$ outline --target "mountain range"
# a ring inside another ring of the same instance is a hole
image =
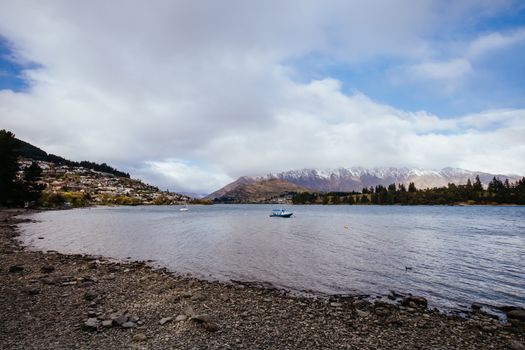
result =
[[[288,192],[302,192],[306,191],[321,192],[350,192],[355,191],[359,192],[365,187],[380,185],[387,186],[393,183],[407,185],[412,182],[420,189],[446,186],[450,183],[458,184],[466,184],[469,178],[473,182],[477,175],[485,187],[494,177],[516,181],[522,176],[495,174],[449,167],[438,170],[432,170],[413,168],[378,167],[374,168],[353,167],[349,168],[325,169],[308,169],[294,170],[277,173],[271,173],[264,176],[244,176],[207,196],[206,199],[217,200],[227,199],[233,202],[235,198],[242,199],[242,202],[254,201],[258,198],[264,198],[282,196]],[[265,184],[276,183],[275,180],[280,180],[278,187],[272,186],[272,191],[265,192],[266,188]],[[280,188],[281,193],[277,193]],[[242,193],[242,197],[237,196]]]

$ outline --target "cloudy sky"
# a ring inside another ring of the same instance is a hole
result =
[[[268,1],[117,1],[48,1],[0,0],[0,126],[45,150],[70,159],[105,162],[164,189],[208,193],[243,175],[262,175],[266,173],[307,167],[328,168],[347,166],[402,166],[426,168],[458,167],[492,172],[525,174],[525,2],[508,0],[468,0]]]

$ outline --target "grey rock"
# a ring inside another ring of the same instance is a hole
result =
[[[24,289],[25,293],[29,295],[36,295],[40,293],[40,289],[37,287],[33,287],[31,286]]]
[[[204,314],[195,314],[191,317],[191,321],[192,320],[198,323],[202,323],[211,321],[210,317],[208,315]]]
[[[54,285],[55,283],[56,282],[52,279],[45,277],[43,278],[41,278],[41,280],[42,284],[49,285]]]
[[[359,317],[363,318],[369,316],[370,314],[369,312],[358,309],[356,309],[356,312]]]
[[[191,298],[192,300],[197,301],[204,301],[206,300],[206,296],[201,293],[198,292],[194,294],[193,295]]]
[[[219,330],[221,328],[215,322],[211,321],[207,321],[206,323],[205,321],[203,325],[204,329],[205,329],[210,332],[215,332]]]
[[[514,319],[522,321],[525,321],[525,310],[521,309],[516,309],[508,312],[507,313],[507,317],[510,319]]]
[[[173,317],[164,317],[166,318],[162,318],[159,322],[160,325],[163,325],[173,320]]]
[[[184,309],[184,314],[189,317],[192,317],[194,314],[193,308],[189,305],[187,305]]]
[[[135,342],[142,342],[147,340],[147,336],[145,334],[141,333],[138,333],[134,335],[132,339]]]
[[[330,306],[335,307],[342,307],[343,305],[342,303],[338,302],[332,302],[331,301]]]
[[[118,326],[122,326],[124,323],[128,322],[129,317],[128,316],[127,314],[120,314],[122,315],[115,317],[117,318],[112,318],[113,324]]]
[[[514,340],[510,340],[509,343],[509,349],[514,350],[525,350],[525,345],[521,343],[518,341]]]
[[[102,327],[108,328],[112,327],[113,323],[113,321],[111,320],[106,320],[102,321]]]
[[[403,299],[401,304],[404,306],[409,306],[413,308],[417,307],[426,308],[427,308],[428,304],[426,298],[418,296],[409,296]],[[411,305],[412,302],[414,306]]]
[[[137,327],[137,324],[135,322],[131,322],[130,321],[123,323],[121,326],[124,328],[133,328]]]
[[[49,265],[44,265],[43,267],[42,265],[41,271],[44,273],[50,273],[54,271],[56,269],[53,266]]]
[[[14,265],[9,267],[9,272],[12,273],[16,273],[24,271],[24,267],[21,265]]]
[[[96,331],[98,328],[100,324],[99,320],[96,318],[89,318],[84,322],[83,327],[84,330],[92,331]]]
[[[179,322],[186,321],[188,317],[185,315],[182,314],[177,316],[176,315],[175,322]]]
[[[96,299],[99,296],[93,291],[86,291],[84,295],[84,299],[88,301],[92,301]]]
[[[129,317],[129,321],[137,323],[140,319],[137,315],[132,315]]]
[[[378,308],[376,309],[375,310],[375,314],[379,316],[386,316],[390,315],[390,311],[388,309],[384,308]]]
[[[89,312],[88,310],[88,317],[96,317],[97,315],[98,314],[94,311],[90,310]]]

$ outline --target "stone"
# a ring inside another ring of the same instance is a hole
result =
[[[179,322],[186,321],[188,317],[185,315],[182,314],[177,316],[176,315],[175,322]]]
[[[219,330],[220,328],[216,323],[211,321],[207,321],[206,323],[205,321],[203,325],[204,329],[205,329],[210,332],[215,332]]]
[[[25,288],[25,293],[29,295],[36,295],[40,293],[40,289],[37,287],[29,287]]]
[[[124,328],[134,328],[138,325],[134,322],[129,321],[124,323],[121,326]]]
[[[21,265],[14,265],[9,267],[9,272],[12,273],[16,273],[24,271],[24,267]]]
[[[83,329],[89,331],[96,331],[98,328],[100,324],[99,320],[96,318],[90,318],[86,320],[83,325]]]
[[[114,325],[121,326],[128,321],[129,318],[127,314],[120,314],[119,316],[115,317],[116,318],[111,317]]]
[[[230,301],[228,300],[230,299],[227,295],[223,294],[222,294],[218,297],[224,302]]]
[[[132,315],[129,317],[129,321],[137,323],[140,319],[137,315]]]
[[[55,283],[56,282],[52,279],[45,277],[41,279],[42,284],[49,285],[54,285]]]
[[[44,273],[50,273],[56,270],[55,269],[53,266],[49,265],[44,265],[43,267],[42,265],[41,271]]]
[[[475,311],[477,311],[481,310],[482,306],[481,304],[477,303],[472,303],[471,305],[471,309]]]
[[[191,298],[192,300],[197,301],[204,301],[206,300],[206,296],[201,293],[198,292],[194,294],[193,295]]]
[[[525,310],[521,309],[516,309],[507,312],[507,318],[512,319],[520,320],[521,321],[525,321]]]
[[[187,305],[184,309],[184,314],[189,317],[192,317],[194,314],[193,308],[189,305]]]
[[[145,334],[141,333],[138,333],[134,335],[132,339],[135,342],[142,342],[147,340],[147,336]]]
[[[190,318],[194,321],[198,323],[210,322],[210,318],[208,315],[204,314],[195,314]]]
[[[103,320],[102,323],[102,327],[108,328],[112,327],[113,323],[113,321],[111,320]]]
[[[342,307],[343,305],[342,303],[338,302],[332,302],[331,301],[330,306],[335,307]]]
[[[95,317],[97,316],[97,312],[92,310],[91,310],[89,311],[88,312],[88,317]]]
[[[388,309],[384,308],[378,308],[375,310],[375,314],[379,316],[386,316],[390,315],[390,311]]]
[[[359,317],[363,318],[369,316],[370,314],[369,312],[358,309],[356,309],[356,312]]]
[[[93,291],[86,291],[84,295],[84,299],[88,301],[92,301],[98,297],[97,293],[96,293]]]
[[[525,350],[525,345],[521,343],[518,341],[514,340],[510,340],[509,343],[509,349],[514,350]]]
[[[405,298],[404,298],[401,303],[404,306],[409,306],[413,308],[419,307],[422,308],[427,308],[428,304],[426,298],[418,296],[409,296]],[[410,304],[412,303],[413,305]]]
[[[166,318],[162,318],[159,322],[160,325],[163,325],[167,323],[172,321],[173,319],[173,317],[164,317]]]

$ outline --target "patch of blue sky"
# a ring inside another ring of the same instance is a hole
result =
[[[26,78],[23,73],[25,69],[37,68],[37,65],[31,64],[23,64],[19,62],[14,58],[15,56],[11,46],[9,42],[0,36],[0,90],[11,90],[17,92],[27,91],[30,87],[30,83]]]

